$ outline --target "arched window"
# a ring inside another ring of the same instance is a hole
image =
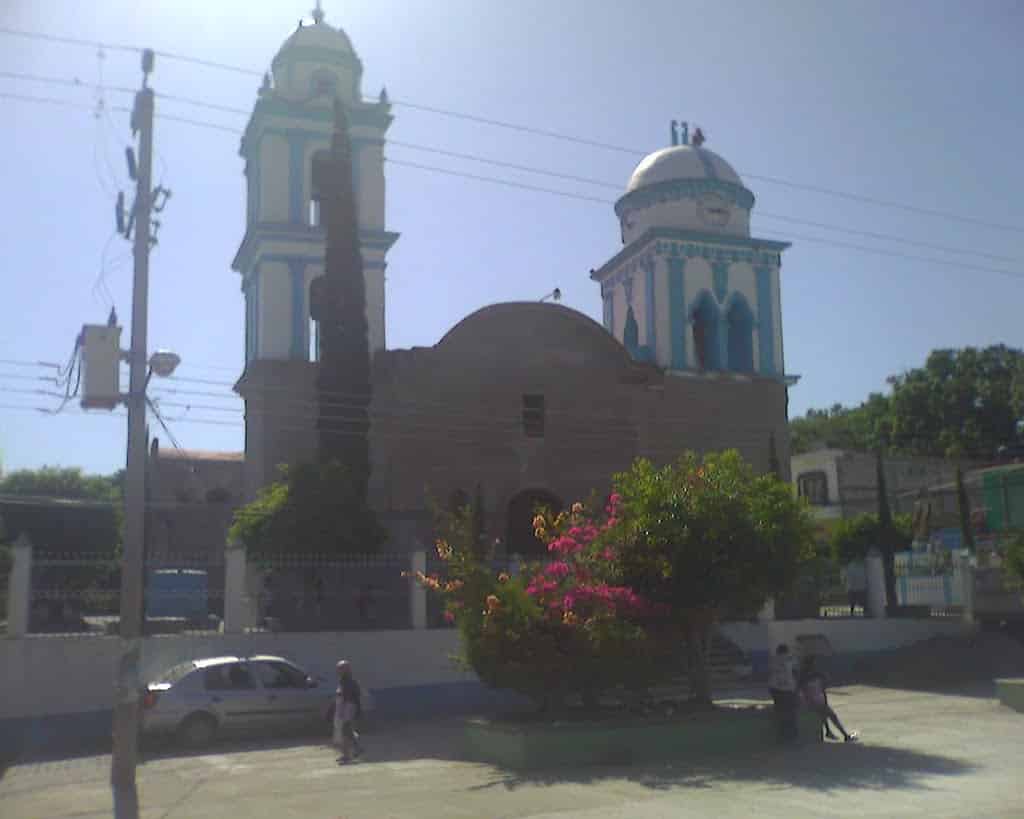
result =
[[[753,315],[745,300],[741,297],[736,297],[726,315],[728,330],[727,348],[728,352],[728,369],[733,371],[747,373],[753,372]]]
[[[313,227],[321,226],[321,182],[327,170],[327,165],[330,159],[330,153],[326,150],[319,150],[313,156],[311,162],[310,189],[310,198],[308,206],[308,224]]]
[[[705,291],[691,312],[691,319],[696,366],[700,371],[712,371],[720,369],[718,322],[717,310],[709,294]]]
[[[629,306],[627,312],[623,334],[623,343],[629,352],[635,356],[639,345],[639,336],[638,325],[636,321],[632,306]]]
[[[308,361],[315,362],[320,360],[319,341],[319,323],[315,320],[309,317],[309,325],[308,329],[309,341]]]
[[[325,69],[319,69],[312,74],[311,81],[311,94],[314,96],[334,96],[337,85],[337,79],[334,73]]]

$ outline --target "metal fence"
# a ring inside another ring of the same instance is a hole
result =
[[[250,594],[255,593],[258,614],[257,627],[288,631],[406,629],[411,627],[411,580],[404,575],[412,569],[411,554],[396,553],[334,557],[318,555],[288,556],[274,555],[250,556],[249,563],[255,582],[250,584]]]

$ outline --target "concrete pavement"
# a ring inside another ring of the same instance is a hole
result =
[[[763,752],[701,762],[571,770],[524,774],[461,760],[459,722],[450,719],[385,725],[366,737],[368,760],[340,768],[330,747],[299,743],[227,745],[196,757],[161,752],[150,756],[138,772],[144,817],[199,819],[236,815],[251,819],[294,817],[334,819],[462,819],[516,819],[552,817],[603,819],[693,816],[778,818],[819,817],[1024,817],[1024,787],[1017,778],[1024,716],[998,705],[988,685],[950,695],[858,686],[833,691],[832,701],[845,723],[862,731],[862,745],[812,744],[795,750]],[[4,819],[97,819],[111,816],[107,755],[52,762],[24,762],[9,769],[0,781],[0,816]]]

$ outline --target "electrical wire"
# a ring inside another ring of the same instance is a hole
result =
[[[1002,224],[941,210],[923,207],[811,184],[796,182],[773,176],[740,171],[742,176],[768,183],[823,195],[832,196],[875,206],[883,207],[1010,232],[1024,233],[1024,226]],[[645,156],[650,152],[642,149],[598,141],[564,133],[435,106],[431,106],[400,99],[391,99],[391,104],[409,109],[515,131],[523,133],[641,157]],[[143,49],[137,46],[117,45],[3,27],[0,31],[0,35],[16,36],[58,43],[140,53]],[[169,51],[154,50],[155,54],[163,58],[253,76],[262,76],[263,72],[222,62],[207,60]]]
[[[929,249],[955,254],[967,255],[1022,265],[1022,259],[965,248],[959,248],[911,239],[894,235],[851,228],[778,214],[757,212],[755,216],[759,219],[775,220]],[[399,159],[387,158],[389,164],[524,190],[606,205],[615,205],[614,200],[520,182],[433,166]],[[912,255],[882,248],[875,248],[818,237],[790,235],[786,237],[771,237],[785,239],[790,238],[908,260],[937,264],[1019,278],[1024,274],[992,267]],[[524,166],[469,154],[463,154],[430,147],[392,141],[397,146],[470,160],[531,173],[576,181],[606,187],[620,187],[607,182]],[[157,113],[156,118],[238,135],[243,133],[237,128],[175,115]]]

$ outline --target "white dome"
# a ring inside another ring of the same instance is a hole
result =
[[[631,176],[625,192],[616,204],[615,210],[619,217],[623,243],[627,244],[644,236],[651,230],[666,229],[749,237],[749,219],[755,196],[745,187],[736,171],[720,156],[706,148],[684,144],[658,150],[645,157],[637,166]]]
[[[312,25],[304,25],[296,30],[282,45],[274,59],[275,63],[287,56],[287,52],[294,48],[308,48],[325,49],[349,55],[355,54],[351,41],[343,31],[321,21]]]
[[[690,145],[680,145],[662,149],[648,155],[638,164],[631,177],[626,189],[627,193],[658,183],[686,179],[716,179],[742,186],[742,181],[734,169],[721,157],[708,149],[694,147]]]
[[[272,61],[275,90],[290,98],[303,100],[315,97],[328,101],[337,95],[347,102],[357,102],[360,97],[359,87],[362,71],[362,66],[349,38],[343,31],[325,23],[322,18],[316,24],[299,26],[285,41]]]

